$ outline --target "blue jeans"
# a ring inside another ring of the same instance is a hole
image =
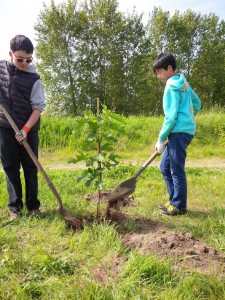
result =
[[[185,170],[186,150],[194,136],[186,133],[173,133],[168,136],[168,144],[164,152],[162,159],[160,163],[160,170],[164,178],[169,196],[170,204],[182,210],[186,210],[187,206],[187,184]]]

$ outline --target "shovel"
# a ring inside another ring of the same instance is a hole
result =
[[[141,167],[135,174],[134,176],[127,180],[121,183],[112,191],[108,200],[109,205],[114,203],[115,202],[119,199],[123,197],[127,196],[131,194],[135,191],[137,179],[141,174],[147,167],[156,157],[160,155],[156,150],[155,152]],[[166,142],[165,145],[166,146],[168,142]]]
[[[63,218],[67,222],[74,227],[77,228],[82,226],[82,222],[79,220],[74,218],[68,211],[64,209],[61,198],[60,197],[56,189],[48,176],[40,163],[37,158],[33,151],[30,147],[26,140],[22,140],[20,143],[23,145],[33,161],[43,176],[45,180],[50,188],[58,203],[58,211]],[[8,112],[4,105],[1,101],[1,98],[0,101],[0,110],[2,110],[6,118],[17,135],[21,132],[17,126],[11,116]]]

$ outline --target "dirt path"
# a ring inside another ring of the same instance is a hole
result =
[[[187,159],[186,163],[186,167],[192,167],[216,169],[225,169],[225,159],[218,158],[213,158],[193,159]],[[42,163],[44,168],[55,170],[53,169],[61,169],[72,170],[76,169],[83,168],[85,167],[85,163],[70,164],[66,163],[57,163],[53,165],[54,164],[45,164],[44,162],[40,162]],[[140,162],[136,160],[124,160],[126,161],[121,161],[121,165],[126,165],[131,164],[135,166],[140,167],[140,164],[145,161]],[[159,160],[155,161],[151,162],[151,166],[159,166]]]
[[[225,159],[217,158],[218,157],[214,157],[212,158],[191,159],[186,159],[186,167],[189,167],[194,168],[192,167],[200,168],[221,169],[225,169]],[[40,159],[40,163],[41,163],[44,169],[57,170],[62,169],[69,170],[73,170],[85,168],[85,164],[84,162],[80,162],[75,164],[70,163],[72,164],[67,163],[63,160],[55,162],[50,163],[45,163],[44,159]],[[138,167],[139,168],[144,161],[143,158],[141,161],[129,159],[127,160],[121,160],[121,165],[127,165],[131,164]],[[156,160],[151,163],[151,166],[159,166],[160,160]],[[1,164],[0,166],[0,171],[3,171]]]
[[[217,158],[203,158],[205,159],[200,159],[188,160],[187,158],[186,165],[188,167],[194,167],[207,168],[220,169],[224,169],[225,167],[225,159]]]

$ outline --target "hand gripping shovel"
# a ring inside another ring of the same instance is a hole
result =
[[[33,161],[49,186],[58,203],[58,211],[62,216],[66,222],[67,222],[71,225],[76,228],[81,227],[82,225],[80,220],[76,219],[66,210],[63,207],[62,201],[56,189],[51,181],[40,163],[32,150],[26,140],[22,140],[20,143],[23,145]],[[20,130],[19,129],[5,107],[0,98],[0,110],[2,110],[6,118],[15,132],[15,133],[19,135],[20,134]]]
[[[135,191],[137,179],[141,174],[147,167],[156,157],[160,155],[156,150],[155,152],[141,167],[134,176],[127,180],[121,183],[112,191],[108,200],[109,205],[115,202],[119,199],[123,197],[127,196],[131,194]],[[166,142],[165,145],[166,146],[168,142]]]

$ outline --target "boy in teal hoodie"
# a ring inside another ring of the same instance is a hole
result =
[[[196,127],[194,116],[197,114],[201,107],[201,102],[199,98],[189,85],[183,74],[176,73],[176,61],[174,56],[169,53],[160,53],[154,62],[153,67],[154,72],[161,81],[166,82],[163,98],[163,108],[165,116],[163,125],[158,137],[158,140],[155,147],[156,151],[160,154],[164,153],[160,165],[160,169],[165,181],[169,196],[169,203],[164,205],[159,205],[160,213],[168,215],[178,215],[186,213],[187,209],[187,184],[185,171],[186,149],[195,135]],[[164,143],[168,140],[167,147]]]

